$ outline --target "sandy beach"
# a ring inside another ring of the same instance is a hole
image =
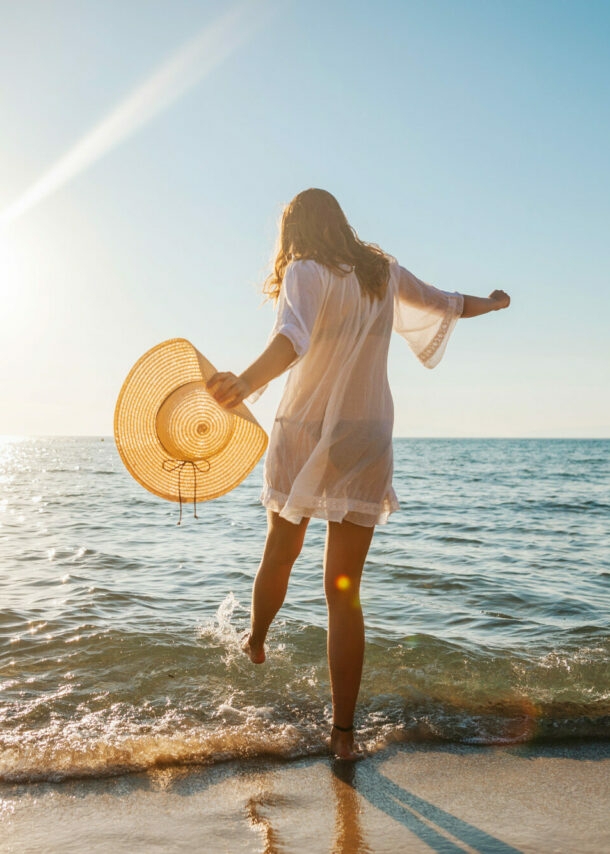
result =
[[[584,742],[560,745],[525,745],[496,748],[461,746],[396,746],[354,765],[317,757],[290,762],[233,762],[195,769],[171,768],[103,780],[4,786],[0,790],[4,852],[122,852],[149,851],[262,852],[332,852],[336,854],[394,854],[398,852],[573,852],[597,854],[610,848],[610,743]]]

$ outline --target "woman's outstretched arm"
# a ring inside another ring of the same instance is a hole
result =
[[[489,312],[507,308],[510,304],[510,296],[501,290],[494,290],[487,298],[465,295],[463,297],[464,302],[461,317],[465,318],[478,316]]]
[[[244,399],[282,373],[296,360],[297,354],[291,341],[288,337],[280,333],[276,335],[264,351],[243,373],[238,376],[230,372],[218,372],[211,377],[207,384],[208,389],[218,403],[227,408],[231,408],[241,403]]]

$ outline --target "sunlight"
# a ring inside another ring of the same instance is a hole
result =
[[[0,231],[0,304],[4,318],[10,322],[25,309],[27,296],[25,288],[19,286],[19,282],[17,274],[18,267],[15,247],[11,246],[8,241],[4,239]],[[6,329],[5,338],[8,331]]]
[[[206,76],[241,45],[261,22],[261,9],[269,5],[265,0],[249,0],[233,7],[181,47],[177,52],[132,92],[105,118],[74,145],[38,180],[0,214],[0,226],[8,225],[87,168],[149,121]]]

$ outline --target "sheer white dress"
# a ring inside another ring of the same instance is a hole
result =
[[[462,312],[463,298],[459,293],[448,293],[423,282],[392,259],[388,287],[382,300],[365,296],[353,271],[343,276],[312,260],[295,260],[287,266],[280,293],[275,323],[269,340],[279,333],[290,339],[298,356],[291,366],[270,438],[265,464],[262,504],[294,524],[304,517],[316,517],[338,522],[344,520],[368,527],[385,521],[399,506],[392,485],[393,454],[392,449],[393,403],[387,377],[387,358],[392,328],[404,337],[416,356],[429,369],[440,362],[451,333]]]

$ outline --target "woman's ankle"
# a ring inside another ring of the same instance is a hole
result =
[[[251,633],[247,633],[242,637],[241,647],[242,651],[249,657],[252,663],[259,664],[263,663],[266,657],[265,652],[264,643],[259,645],[253,642]]]

